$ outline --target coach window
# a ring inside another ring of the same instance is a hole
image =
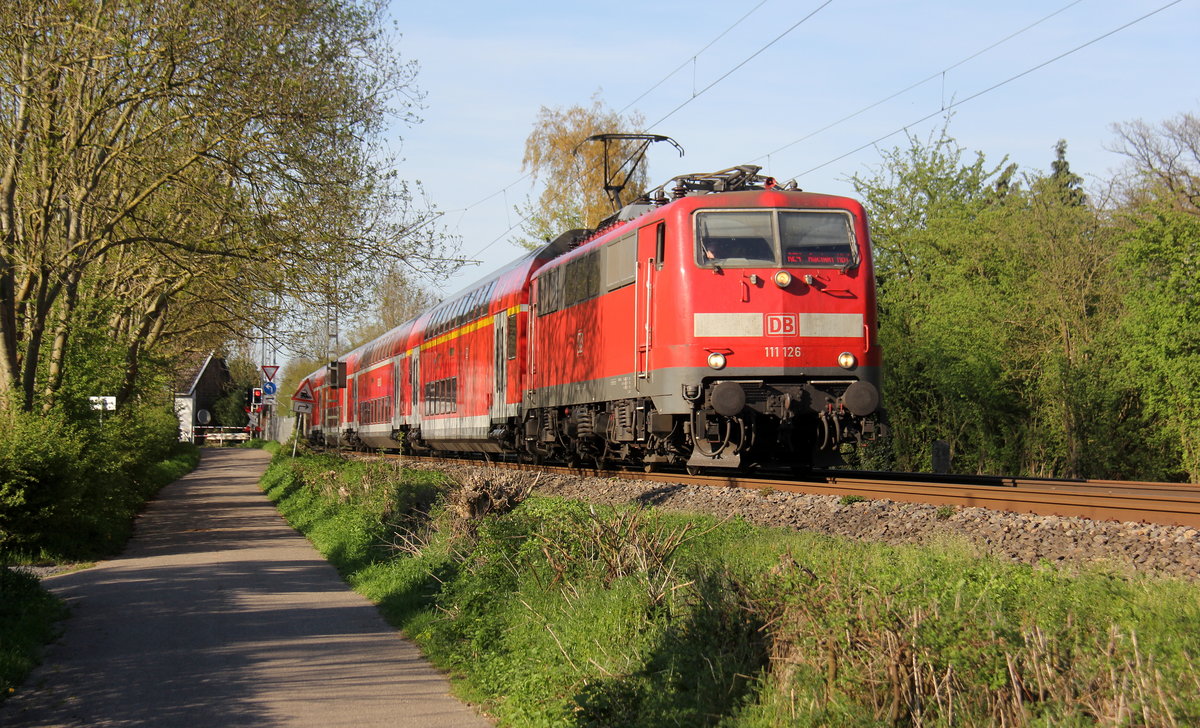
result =
[[[569,262],[562,267],[561,282],[562,298],[561,305],[564,309],[581,300],[582,277],[579,268],[579,259]]]
[[[469,323],[474,317],[475,306],[478,296],[479,290],[470,292],[466,297],[465,296],[463,310],[461,318],[463,323]]]
[[[506,343],[506,354],[508,360],[515,360],[517,356],[518,333],[517,328],[517,314],[513,313],[507,316]]]
[[[457,300],[454,310],[454,315],[452,321],[451,328],[456,328],[463,323],[467,301],[466,296]]]
[[[491,299],[491,295],[495,282],[493,281],[480,291],[480,295],[477,301],[473,318],[479,318],[487,314],[488,310],[488,304]]]
[[[485,287],[476,290],[472,297],[470,311],[468,315],[468,321],[473,321],[479,318],[482,314],[482,303],[484,299],[487,288]]]
[[[473,307],[475,293],[473,291],[463,298],[458,319],[458,325],[462,325],[465,323],[470,321],[470,314]]]
[[[479,316],[484,316],[489,312],[491,303],[493,299],[493,295],[496,287],[497,281],[493,281],[488,285],[480,302],[480,307]]]
[[[435,336],[440,334],[444,330],[444,326],[449,310],[448,305],[443,305],[436,311],[432,328],[432,332]]]
[[[703,267],[762,267],[777,265],[775,238],[773,227],[773,212],[769,210],[752,211],[725,211],[703,212],[697,214],[696,239],[696,263]]]

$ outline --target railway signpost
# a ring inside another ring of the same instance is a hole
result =
[[[300,403],[307,403],[311,405],[316,399],[310,383],[306,380],[292,397],[292,401]]]

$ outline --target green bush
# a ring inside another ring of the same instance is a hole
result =
[[[162,486],[194,467],[199,457],[193,446],[178,441],[177,420],[169,409],[161,407],[132,407],[104,419],[71,419],[60,409],[48,413],[0,412],[0,552],[53,559],[91,558],[117,550],[130,533],[132,519],[144,502]]]
[[[86,434],[83,429],[68,422],[59,411],[44,415],[0,410],[0,551],[45,544],[57,538],[63,523],[80,514],[85,508],[88,449]]]
[[[168,408],[131,408],[101,421],[86,410],[72,418],[62,409],[44,414],[0,411],[0,701],[36,663],[40,647],[53,636],[55,621],[65,616],[63,604],[39,587],[36,577],[6,568],[10,561],[77,560],[111,554],[122,546],[131,532],[133,516],[158,489],[192,470],[199,461],[199,449],[177,440],[177,421]]]

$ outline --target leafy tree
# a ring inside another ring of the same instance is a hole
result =
[[[373,306],[368,312],[367,318],[351,331],[349,338],[351,343],[346,349],[352,349],[375,338],[408,321],[434,305],[439,301],[438,297],[417,285],[397,267],[392,267],[381,276],[374,287]]]
[[[950,441],[960,466],[968,461],[973,469],[989,469],[1014,457],[994,449],[1014,443],[1021,416],[1019,403],[1005,386],[999,358],[1006,342],[999,325],[1000,309],[977,306],[977,292],[954,284],[966,277],[997,278],[989,271],[1004,261],[994,256],[972,254],[978,247],[963,244],[976,238],[971,228],[982,209],[1002,196],[997,185],[1010,182],[1013,170],[988,166],[982,153],[964,163],[962,149],[944,133],[927,143],[910,136],[907,148],[888,150],[873,177],[857,176],[852,179],[871,219],[880,312],[880,336],[886,359],[884,391],[894,434],[895,466],[907,470],[929,469],[930,444],[939,438]]]
[[[394,259],[436,262],[436,236],[415,236],[429,213],[414,209],[408,189],[393,178],[371,144],[389,113],[410,121],[415,66],[396,60],[380,27],[384,5],[378,0],[302,0],[286,3],[250,0],[78,3],[67,0],[15,0],[0,7],[0,85],[9,101],[0,117],[0,389],[20,409],[52,406],[74,361],[72,346],[107,336],[103,357],[115,364],[116,382],[109,387],[123,403],[150,382],[143,366],[173,352],[210,348],[279,316],[280,306],[329,294],[333,273],[368,277]],[[349,280],[336,295],[362,290]],[[258,302],[279,301],[274,311]]]
[[[626,132],[640,127],[644,120],[637,113],[626,118],[608,108],[596,95],[589,107],[579,106],[551,109],[543,106],[526,141],[523,168],[529,171],[534,181],[544,185],[538,199],[518,208],[517,212],[528,218],[523,226],[523,237],[516,242],[533,249],[568,230],[579,228],[592,228],[614,211],[605,190],[603,145],[584,143],[587,138],[596,134]],[[636,168],[623,170],[629,175],[625,194],[631,199],[640,195],[646,190],[647,172],[643,158]],[[619,142],[609,153],[611,159],[624,160],[637,148],[637,142]]]
[[[1114,445],[1113,432],[1126,430],[1128,389],[1115,384],[1107,373],[1116,361],[1110,337],[1121,299],[1110,268],[1118,246],[1108,222],[1087,204],[1065,158],[1065,142],[1058,143],[1053,173],[1018,178],[1012,165],[989,165],[981,152],[968,161],[959,145],[943,132],[926,144],[910,137],[908,148],[887,151],[882,169],[873,177],[853,179],[871,217],[879,280],[880,336],[886,353],[885,392],[895,435],[893,451],[902,469],[928,468],[932,440],[949,440],[959,470],[1050,475],[1100,475],[1120,465],[1122,454]]]
[[[1118,363],[1111,334],[1120,312],[1120,281],[1111,270],[1120,243],[1106,217],[1084,203],[1081,192],[1056,172],[1046,176],[1027,176],[1027,189],[1012,195],[984,213],[980,237],[989,241],[983,249],[1007,260],[999,285],[990,288],[980,306],[998,306],[1006,317],[1000,324],[1007,335],[1002,364],[1021,397],[1026,416],[1021,471],[1039,475],[1102,476],[1110,473],[1122,453],[1113,449],[1117,432],[1125,429],[1121,403],[1130,393],[1111,373]]]
[[[227,387],[225,394],[213,404],[211,425],[227,427],[241,427],[246,425],[248,421],[248,416],[245,410],[247,403],[246,397],[248,389],[234,384]]]
[[[1055,145],[1055,158],[1051,166],[1051,173],[1043,189],[1044,194],[1058,194],[1060,202],[1070,205],[1081,205],[1085,203],[1086,196],[1082,189],[1083,179],[1071,171],[1069,163],[1066,158],[1067,141],[1061,138]]]
[[[1147,424],[1148,431],[1165,435],[1160,446],[1177,462],[1177,468],[1190,482],[1200,482],[1200,436],[1194,424],[1200,420],[1200,279],[1200,118],[1188,112],[1154,127],[1140,121],[1113,126],[1119,140],[1116,149],[1129,157],[1124,183],[1126,204],[1123,209],[1127,240],[1117,267],[1129,282],[1120,351],[1124,354],[1124,373],[1139,386],[1141,400],[1152,420]]]
[[[1140,387],[1140,394],[1152,418],[1150,426],[1171,436],[1166,446],[1177,453],[1179,465],[1189,482],[1200,482],[1200,435],[1195,424],[1200,421],[1200,250],[1200,218],[1163,202],[1137,208],[1119,266],[1136,284],[1129,287],[1121,351],[1125,356],[1125,370]]]
[[[1112,127],[1118,138],[1112,149],[1130,158],[1123,183],[1128,207],[1161,203],[1190,214],[1200,214],[1200,117],[1191,113],[1183,113],[1154,127],[1140,120],[1116,124]]]

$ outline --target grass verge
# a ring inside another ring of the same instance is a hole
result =
[[[56,636],[55,623],[67,615],[63,603],[40,587],[37,577],[24,572],[0,569],[0,702],[4,701],[16,688],[32,668],[36,666],[42,646]]]
[[[901,548],[876,545],[637,508],[607,508],[527,494],[519,484],[486,481],[458,483],[390,463],[347,462],[333,456],[286,457],[275,458],[262,483],[286,517],[330,559],[353,587],[379,604],[387,618],[417,641],[434,662],[457,675],[463,696],[483,704],[503,725],[942,726],[1200,725],[1200,588],[1168,580],[1128,580],[1099,572],[1068,576],[1047,565],[1034,568],[978,557],[962,544]]]

